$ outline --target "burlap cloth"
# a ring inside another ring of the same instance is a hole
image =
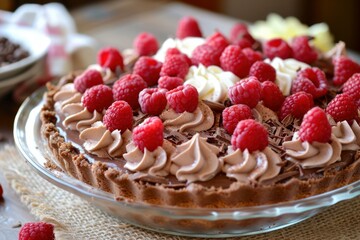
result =
[[[56,239],[137,239],[190,239],[187,238],[162,234],[149,231],[134,227],[116,218],[111,216],[86,202],[77,196],[67,192],[55,186],[38,176],[36,172],[27,165],[24,160],[13,146],[5,146],[0,152],[0,166],[10,184],[20,196],[21,200],[39,220],[49,222],[55,225],[55,229]],[[309,219],[296,225],[283,229],[264,234],[244,237],[239,238],[244,240],[283,239],[307,239],[312,240],[335,239],[360,239],[360,198],[358,198],[340,203]]]

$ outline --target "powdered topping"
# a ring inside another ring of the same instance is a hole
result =
[[[158,51],[154,56],[155,59],[161,62],[164,62],[165,60],[166,53],[169,48],[176,48],[178,49],[189,57],[191,57],[192,53],[196,47],[205,43],[205,39],[204,38],[196,37],[187,37],[183,39],[182,40],[178,39],[169,38],[163,43],[161,47]]]
[[[263,60],[267,63],[268,63],[274,67],[276,71],[276,80],[275,82],[279,87],[282,93],[286,96],[290,94],[292,83],[296,76],[298,71],[306,68],[310,67],[308,64],[301,62],[291,58],[287,59],[283,59],[276,57],[272,60],[268,59]]]
[[[164,110],[160,116],[163,121],[164,126],[169,129],[174,131],[178,130],[181,132],[193,130],[191,131],[204,131],[209,129],[213,126],[214,122],[214,115],[212,110],[205,104],[200,100],[198,106],[193,113],[187,112],[177,113],[171,108]]]
[[[232,86],[240,80],[236,75],[229,71],[224,71],[219,67],[213,66],[206,67],[200,63],[199,66],[191,66],[187,75],[185,78],[185,84],[190,84],[194,86],[198,91],[201,99],[216,102],[223,103],[228,97],[228,88]]]
[[[221,167],[221,163],[218,158],[219,148],[209,143],[197,133],[188,141],[176,147],[176,150],[170,159],[171,161],[171,165],[170,172],[177,177],[178,181],[185,181],[189,183],[197,181],[206,181],[211,179],[220,171]]]
[[[91,127],[85,129],[79,134],[80,139],[85,141],[83,145],[86,150],[91,153],[97,156],[102,157],[121,157],[125,150],[125,146],[130,142],[131,138],[131,132],[127,129],[122,135],[119,130],[115,130],[111,132],[104,126],[102,122],[99,121],[94,123]]]
[[[343,121],[341,122],[337,122],[337,125],[332,127],[332,132],[333,134],[342,145],[342,149],[345,150],[358,150],[360,147],[360,128],[357,122],[353,121],[351,127],[347,121]]]
[[[285,150],[287,155],[287,159],[296,163],[300,165],[305,169],[310,168],[315,168],[327,166],[337,161],[341,160],[341,152],[342,148],[341,144],[333,134],[331,138],[331,143],[326,143],[312,142],[311,145],[308,141],[302,142],[298,136],[298,132],[295,132],[292,141],[285,141],[282,145]]]
[[[137,172],[137,179],[144,176],[149,175],[153,177],[163,177],[169,175],[170,165],[170,161],[168,161],[168,157],[173,150],[170,142],[164,141],[163,145],[156,148],[154,151],[150,151],[145,148],[143,153],[139,148],[135,146],[133,142],[129,143],[126,147],[127,154],[126,152],[123,156],[127,162],[124,166],[125,168],[131,170],[129,171]]]
[[[92,69],[97,71],[101,74],[103,78],[104,84],[108,84],[112,83],[118,79],[118,78],[114,72],[112,72],[110,68],[104,68],[102,67],[98,64],[89,65],[87,69]]]
[[[225,157],[219,159],[223,162],[222,170],[228,177],[237,179],[237,181],[245,183],[267,180],[271,179],[279,175],[281,167],[280,168],[281,159],[278,154],[274,152],[268,147],[261,151],[255,151],[251,153],[246,149],[242,151],[238,148],[235,152],[231,146],[230,146]]]

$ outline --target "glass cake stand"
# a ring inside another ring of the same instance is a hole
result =
[[[325,208],[333,205],[341,201],[348,200],[360,195],[360,180],[351,184],[326,193],[295,201],[263,206],[222,209],[193,209],[177,207],[166,207],[134,202],[115,201],[113,195],[94,188],[60,171],[50,170],[43,166],[46,161],[53,158],[45,142],[40,135],[40,127],[41,123],[39,117],[43,102],[42,96],[45,89],[41,89],[25,100],[17,114],[14,125],[14,136],[16,145],[21,153],[39,175],[58,187],[77,195],[93,204],[131,224],[151,230],[171,234],[201,237],[226,237],[256,234],[271,231],[292,225],[311,217]]]

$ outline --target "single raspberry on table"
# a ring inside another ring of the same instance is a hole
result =
[[[136,74],[140,75],[147,84],[149,86],[151,86],[156,85],[159,78],[162,65],[162,63],[158,61],[151,57],[145,56],[141,56],[136,62],[134,66],[133,73]]]
[[[310,64],[317,60],[318,56],[317,52],[309,43],[310,38],[307,36],[298,36],[293,39],[291,43],[291,46],[294,58],[302,62],[304,62]]]
[[[324,72],[318,68],[316,67],[312,67],[314,68],[306,68],[297,73],[297,76],[293,83],[291,91],[294,93],[302,91],[306,92],[312,95],[314,99],[317,98],[324,96],[327,92],[327,86],[328,86],[326,77]]]
[[[170,107],[176,111],[174,112],[180,113],[187,111],[185,112],[194,112],[198,106],[199,96],[196,88],[191,85],[182,85],[167,92],[166,95],[167,100]]]
[[[202,34],[198,23],[196,19],[190,16],[185,16],[180,20],[178,24],[176,33],[176,37],[180,39],[183,39],[187,37],[202,37]]]
[[[314,107],[305,114],[299,130],[299,136],[301,140],[301,141],[310,143],[315,142],[325,143],[329,142],[329,141],[331,137],[331,127],[326,115],[326,113],[322,109],[318,107]]]
[[[108,86],[104,85],[96,85],[86,90],[82,98],[82,103],[87,109],[90,112],[96,111],[100,113],[111,105],[114,100],[113,97],[112,89]]]
[[[261,98],[263,105],[276,112],[280,109],[285,99],[285,98],[278,86],[273,82],[269,81],[266,81],[261,83]]]
[[[254,108],[258,103],[260,101],[261,95],[261,84],[257,79],[256,77],[249,77],[247,78],[242,80],[238,82],[233,86],[229,88],[228,94],[230,99],[233,104],[244,104],[250,107],[250,108]]]
[[[335,98],[331,100],[326,108],[326,112],[333,117],[333,118],[336,122],[345,120],[348,121],[354,120],[358,115],[358,108],[354,99],[350,96],[345,93],[343,93],[335,96]]]
[[[247,105],[241,104],[237,104],[231,106],[224,109],[222,113],[222,122],[225,129],[228,133],[233,134],[234,131],[238,123],[242,120],[248,119],[252,119],[253,117],[251,110]]]
[[[220,64],[220,60],[221,51],[213,46],[208,44],[204,44],[195,48],[192,54],[191,61],[192,59],[192,64],[197,66],[200,64],[202,64],[207,67],[208,66],[214,65],[219,66]]]
[[[292,49],[286,41],[280,38],[275,38],[265,42],[263,46],[264,55],[271,59],[278,57],[284,59],[291,58],[293,55]]]
[[[333,59],[334,71],[334,76],[333,81],[334,85],[341,85],[345,83],[352,75],[356,73],[360,73],[360,65],[351,59],[345,56],[341,56]]]
[[[167,48],[166,55],[165,59],[167,56],[174,55],[179,55],[183,57],[190,67],[192,65],[192,61],[191,60],[186,54],[182,53],[179,49],[175,48],[169,48],[168,50]]]
[[[258,151],[262,151],[264,149],[268,146],[268,133],[266,129],[263,125],[252,119],[247,119],[239,122],[236,127],[231,138],[231,143],[234,150],[239,149],[243,152],[246,148],[250,152]]]
[[[160,72],[160,76],[168,76],[184,78],[187,74],[189,69],[189,66],[185,58],[181,55],[170,55],[166,57]]]
[[[114,83],[113,88],[113,93],[115,100],[123,100],[129,103],[129,104],[134,110],[138,108],[139,107],[138,98],[140,91],[147,87],[147,83],[142,79],[142,77],[136,74],[127,74],[122,77]]]
[[[122,133],[126,131],[126,129],[132,130],[133,120],[133,112],[131,107],[126,101],[120,100],[116,101],[107,109],[103,118],[103,122],[109,131],[119,130]]]
[[[227,38],[221,33],[217,31],[215,33],[210,36],[206,39],[206,44],[214,47],[217,51],[221,53],[226,47],[230,45],[230,44]]]
[[[252,48],[244,48],[243,50],[242,48],[242,53],[246,56],[250,64],[250,66],[254,64],[257,61],[261,61],[263,60],[263,56],[261,52],[253,50]]]
[[[53,240],[55,239],[54,230],[54,225],[43,222],[30,222],[32,223],[27,223],[23,225],[19,233],[19,240]]]
[[[169,90],[171,90],[177,87],[182,85],[184,81],[183,79],[178,77],[163,76],[159,78],[158,83],[158,87],[161,88]]]
[[[144,88],[139,94],[139,102],[141,109],[142,112],[152,115],[157,116],[155,115],[160,115],[161,113],[165,108],[167,104],[166,95],[166,91],[165,89],[155,88]]]
[[[298,92],[296,93],[291,95],[285,98],[285,99],[281,107],[278,116],[279,114],[279,119],[282,121],[286,116],[291,115],[296,118],[301,119],[307,111],[311,109],[314,105],[313,98],[311,94],[304,92]]]
[[[232,72],[240,78],[243,78],[247,76],[249,72],[250,66],[250,64],[248,58],[243,54],[241,49],[239,46],[231,45],[227,47],[226,47],[222,53],[220,57],[220,60],[221,68],[226,71],[230,71]]]
[[[156,53],[159,47],[158,41],[157,40],[155,36],[150,33],[146,32],[141,32],[143,33],[138,34],[136,38],[134,40],[133,45],[136,52],[141,56],[150,56]]]
[[[249,76],[253,76],[257,78],[260,82],[268,81],[275,82],[276,78],[276,70],[269,64],[262,61],[258,61],[251,65],[249,72]]]
[[[124,65],[123,58],[121,54],[118,49],[111,47],[107,47],[109,48],[104,48],[99,51],[97,58],[97,61],[100,66],[111,69],[114,73],[118,68],[122,71],[124,71]]]
[[[143,122],[139,125],[133,129],[133,132],[132,136],[134,143],[143,153],[146,148],[149,151],[154,151],[157,147],[162,146],[164,138],[163,135],[163,124],[160,118],[156,117],[149,117]]]
[[[342,90],[344,94],[345,93],[352,97],[355,100],[358,107],[359,109],[360,107],[360,73],[357,73],[353,75],[344,83]]]

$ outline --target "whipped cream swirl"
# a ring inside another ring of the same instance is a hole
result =
[[[342,145],[342,149],[345,150],[352,150],[354,151],[360,149],[360,128],[357,122],[353,121],[351,127],[347,121],[341,121],[343,122],[338,122],[335,127],[334,125],[332,128],[332,133]]]
[[[326,143],[314,142],[310,143],[306,141],[302,142],[299,137],[296,131],[291,141],[285,141],[282,145],[288,155],[287,159],[294,162],[299,164],[305,169],[323,167],[327,166],[337,161],[341,160],[341,154],[342,148],[341,144],[336,137],[332,133],[331,139],[331,143]]]
[[[192,130],[193,131],[202,131],[210,129],[214,123],[214,115],[212,110],[205,104],[200,100],[198,106],[193,113],[188,112],[177,113],[171,108],[164,110],[159,117],[163,120],[164,127],[174,131],[178,130],[181,132]]]
[[[294,59],[283,59],[276,57],[272,60],[268,59],[263,60],[267,63],[274,67],[276,71],[276,80],[275,82],[279,87],[282,93],[286,96],[290,94],[292,84],[294,79],[296,78],[297,72],[303,69],[311,67],[308,64],[298,61]]]
[[[205,43],[205,39],[204,38],[194,37],[189,37],[182,39],[178,39],[168,38],[162,45],[156,54],[153,56],[157,61],[164,62],[167,50],[170,48],[176,48],[181,52],[185,54],[189,57],[191,57],[193,52],[196,47]]]
[[[220,67],[213,66],[206,67],[200,63],[199,66],[191,66],[187,75],[185,78],[185,84],[189,84],[193,86],[198,90],[200,99],[216,102],[223,103],[228,97],[228,89],[233,86],[237,82],[241,80],[231,72],[227,71],[223,71]]]
[[[60,112],[64,114],[65,118],[63,121],[63,125],[67,128],[71,130],[76,130],[80,132],[87,128],[91,127],[92,124],[98,121],[102,120],[102,114],[96,111],[90,112],[81,104],[81,100],[82,94],[76,91],[73,83],[63,85],[58,92],[54,96],[55,104],[55,108]]]
[[[137,178],[141,177],[142,174],[144,176],[149,175],[153,177],[163,177],[168,175],[170,170],[170,165],[169,156],[173,150],[171,143],[165,140],[162,146],[157,147],[154,151],[150,151],[145,148],[143,152],[132,142],[126,145],[127,154],[126,152],[123,156],[126,161],[127,161],[124,167],[129,170],[137,173]]]
[[[130,142],[131,138],[131,132],[128,130],[121,134],[119,130],[115,130],[111,132],[104,126],[102,122],[98,121],[93,124],[90,128],[87,128],[80,133],[79,138],[85,141],[83,145],[86,150],[91,153],[97,156],[102,157],[121,157],[125,150],[125,146]]]
[[[239,148],[235,152],[230,145],[228,150],[227,155],[219,160],[223,162],[222,170],[228,177],[237,179],[237,181],[245,183],[268,180],[273,178],[277,176],[280,172],[281,167],[279,165],[281,162],[281,158],[274,152],[268,147],[261,151],[255,151],[251,153],[246,149],[242,152]]]
[[[208,143],[205,138],[203,138],[197,133],[188,141],[182,144],[177,146],[175,152],[170,156],[171,164],[170,172],[177,177],[178,181],[185,181],[189,183],[197,181],[206,181],[212,179],[221,169],[221,163],[218,158],[219,149],[215,146]]]

